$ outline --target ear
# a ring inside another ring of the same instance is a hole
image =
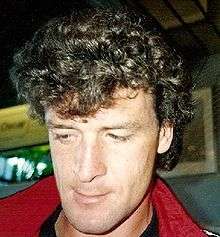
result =
[[[169,148],[171,144],[173,137],[173,124],[169,122],[166,122],[162,123],[162,125],[160,129],[159,138],[159,142],[157,152],[160,154],[166,152]]]

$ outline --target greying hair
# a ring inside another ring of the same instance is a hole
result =
[[[170,170],[177,164],[182,147],[183,131],[184,125],[190,121],[192,116],[191,85],[191,79],[184,67],[181,57],[170,47],[166,44],[162,36],[156,30],[147,16],[141,16],[127,9],[115,10],[94,8],[69,16],[53,19],[35,33],[34,38],[15,54],[13,66],[10,71],[11,78],[17,89],[19,97],[29,103],[32,116],[43,119],[45,114],[45,108],[52,107],[64,118],[69,118],[75,115],[84,116],[92,115],[101,108],[108,108],[114,102],[113,93],[120,88],[130,88],[134,90],[144,89],[144,91],[151,91],[153,96],[155,109],[160,125],[165,121],[171,122],[174,126],[174,138],[170,148],[166,153],[158,155],[157,168],[164,170]]]

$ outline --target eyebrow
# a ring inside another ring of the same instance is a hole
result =
[[[50,128],[56,128],[60,129],[58,128],[63,129],[74,129],[75,127],[74,126],[61,124],[52,122],[53,121],[49,120],[46,122],[47,127]]]
[[[124,122],[117,124],[112,124],[114,125],[104,127],[104,130],[119,129],[131,129],[135,130],[141,128],[141,125],[139,123],[132,121],[133,122],[129,121],[128,122]]]
[[[121,129],[128,129],[137,130],[141,128],[142,126],[138,122],[132,121],[124,122],[116,124],[114,124],[107,126],[105,126],[101,129],[104,130]],[[76,127],[72,125],[67,125],[51,122],[53,121],[49,120],[47,122],[47,127],[49,128],[66,129],[76,129]]]

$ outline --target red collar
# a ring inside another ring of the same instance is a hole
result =
[[[159,229],[160,237],[198,237],[208,236],[203,233],[201,228],[195,223],[176,197],[175,195],[161,179],[157,178],[152,194],[152,201],[157,213],[158,218],[159,222]]]

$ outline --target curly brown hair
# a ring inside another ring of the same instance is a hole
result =
[[[13,66],[10,71],[11,78],[15,85],[19,96],[29,103],[32,115],[43,120],[45,115],[45,108],[54,107],[61,116],[68,118],[74,115],[85,116],[93,114],[102,107],[109,107],[114,100],[113,95],[117,88],[131,88],[135,90],[142,89],[153,92],[157,117],[160,124],[167,120],[174,125],[174,138],[170,148],[167,152],[158,156],[157,167],[164,170],[170,170],[177,164],[182,147],[183,126],[190,121],[192,116],[191,85],[191,78],[184,68],[182,59],[174,50],[166,44],[161,34],[156,30],[147,16],[141,16],[127,9],[115,10],[94,8],[69,16],[53,19],[36,32],[31,42],[27,43],[22,49],[15,54]]]

